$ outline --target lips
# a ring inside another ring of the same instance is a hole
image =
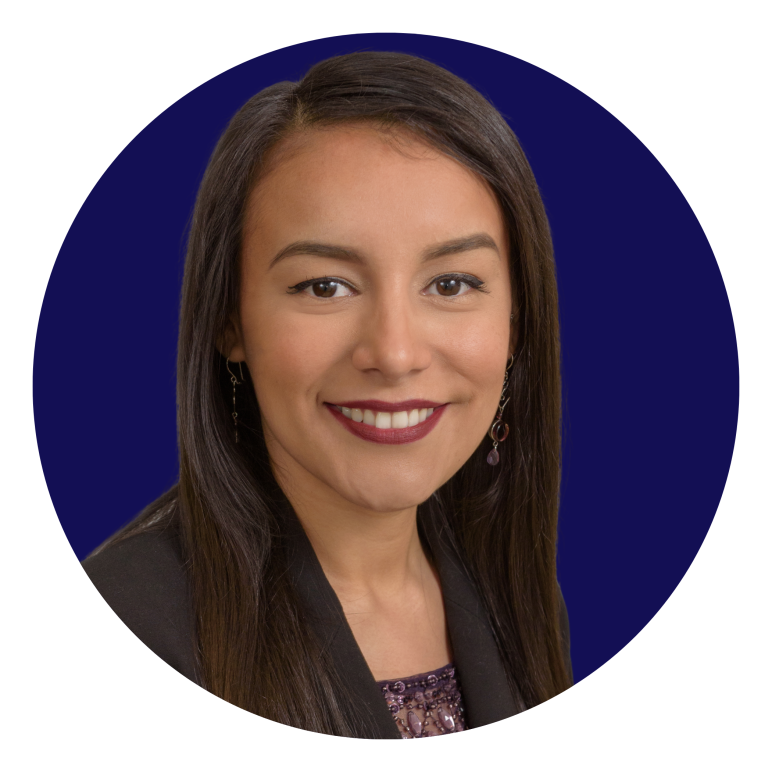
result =
[[[396,403],[389,403],[375,400],[345,402],[335,405],[325,402],[325,406],[336,420],[342,424],[349,432],[365,440],[383,444],[403,444],[416,441],[427,435],[437,424],[447,405],[424,400],[412,400]],[[399,426],[390,428],[382,427],[391,427],[392,421]]]
[[[342,402],[336,403],[339,407],[356,408],[364,410],[368,409],[374,412],[385,412],[394,413],[416,409],[427,409],[440,407],[443,403],[437,403],[426,400],[417,400],[417,399],[394,403],[374,400]]]

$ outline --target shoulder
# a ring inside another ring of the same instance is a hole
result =
[[[110,607],[134,634],[163,660],[187,677],[195,681],[194,626],[187,575],[181,558],[178,541],[170,531],[146,531],[126,538],[106,547],[83,561],[82,565],[91,580]]]

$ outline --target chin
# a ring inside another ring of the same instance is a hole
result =
[[[421,484],[410,484],[411,481],[397,480],[392,478],[387,481],[381,480],[378,484],[352,488],[345,486],[338,489],[339,495],[356,505],[372,511],[385,513],[400,511],[414,507],[429,498],[436,489],[433,485]]]

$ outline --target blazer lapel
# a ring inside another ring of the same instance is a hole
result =
[[[303,605],[306,619],[322,646],[322,650],[330,656],[337,675],[344,687],[357,698],[360,711],[368,715],[380,739],[401,739],[400,733],[377,684],[347,622],[341,604],[327,579],[312,547],[294,511],[290,511],[286,519],[288,542],[288,567],[293,583]]]
[[[475,587],[447,538],[429,522],[421,525],[433,554],[442,585],[447,625],[453,651],[453,662],[456,668],[466,710],[466,723],[470,729],[511,717],[518,712],[509,688],[506,675],[485,611]],[[361,710],[367,713],[380,738],[399,739],[401,735],[349,626],[342,608],[294,511],[288,505],[286,519],[289,572],[304,609],[306,620],[332,661],[337,675],[346,689],[357,696]]]
[[[442,585],[448,629],[453,651],[453,658],[466,710],[467,727],[474,728],[496,722],[514,715],[518,712],[488,619],[487,614],[472,581],[446,535],[427,516],[421,525],[433,554]]]

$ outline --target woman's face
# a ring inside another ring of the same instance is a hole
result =
[[[500,208],[490,189],[467,168],[405,133],[387,135],[373,127],[358,126],[306,131],[283,142],[271,155],[270,166],[249,200],[243,240],[240,306],[227,343],[231,361],[246,361],[254,383],[271,461],[282,487],[312,492],[315,496],[380,512],[403,510],[424,501],[462,466],[486,435],[496,412],[509,353],[512,306],[506,228]]]

